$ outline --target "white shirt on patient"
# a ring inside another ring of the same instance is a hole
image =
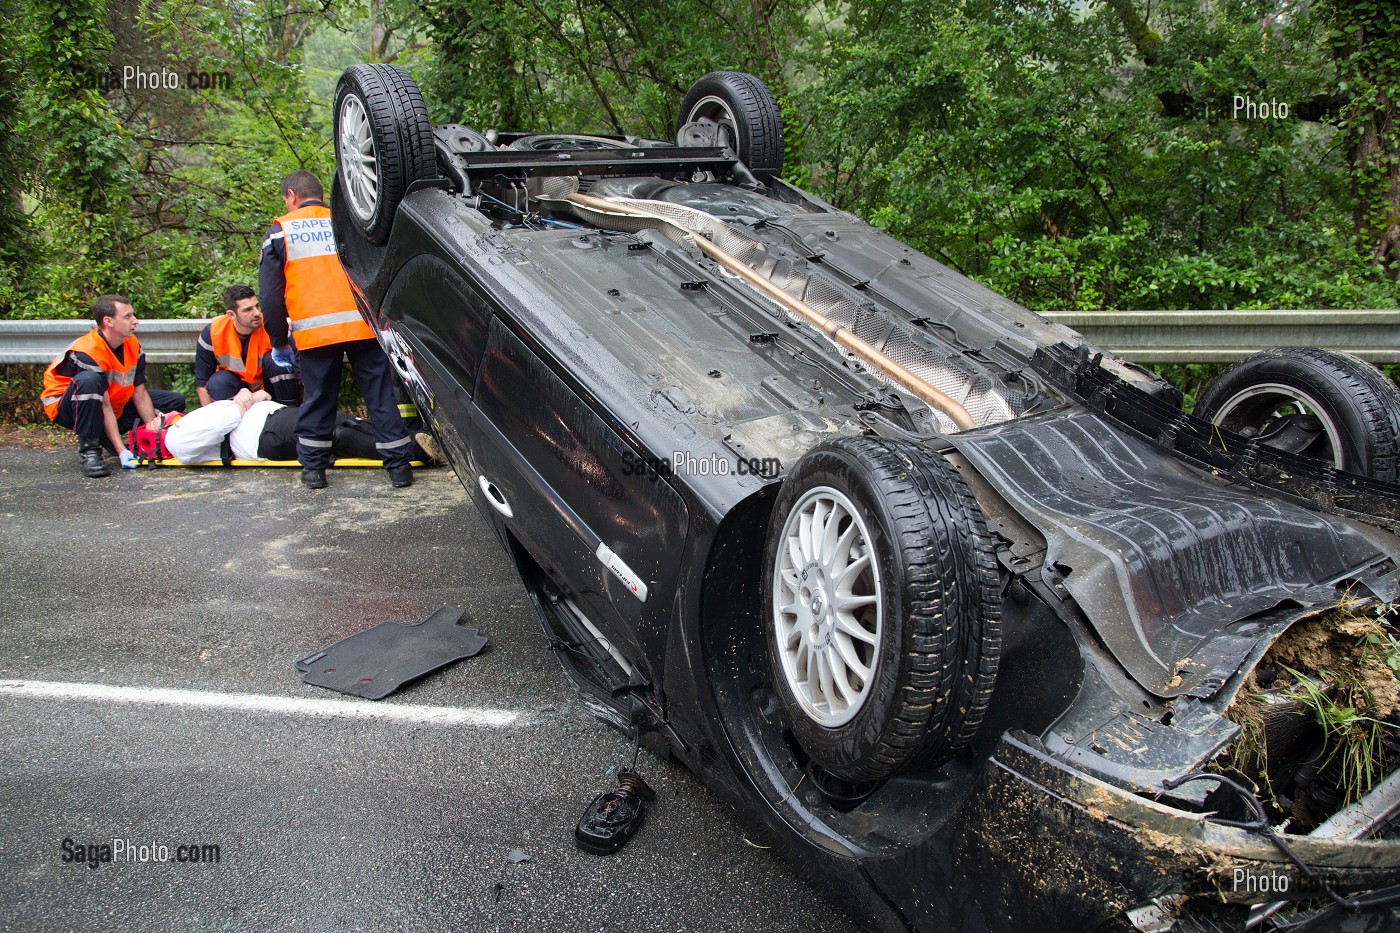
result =
[[[230,443],[235,459],[246,460],[260,460],[267,459],[259,455],[259,442],[269,415],[286,406],[275,401],[265,400],[254,404],[230,434]]]
[[[234,459],[243,460],[261,460],[258,451],[259,442],[268,415],[284,406],[277,402],[261,401],[254,403],[245,414],[235,400],[214,401],[183,416],[168,429],[165,438],[166,447],[174,458],[186,464],[220,460],[223,437],[228,436]]]

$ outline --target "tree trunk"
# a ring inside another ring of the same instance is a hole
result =
[[[1370,250],[1371,259],[1384,268],[1392,279],[1400,280],[1400,124],[1397,104],[1382,90],[1378,89],[1376,106],[1357,123],[1352,151],[1356,204],[1353,217],[1358,236]]]
[[[1359,3],[1354,0],[1319,0],[1313,11],[1328,29],[1339,87],[1347,99],[1341,110],[1341,122],[1350,144],[1352,189],[1355,202],[1353,221],[1360,248],[1393,279],[1400,280],[1400,118],[1400,77],[1393,63],[1400,57],[1400,8],[1392,3]]]

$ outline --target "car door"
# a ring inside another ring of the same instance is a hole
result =
[[[475,393],[472,445],[481,493],[551,577],[565,587],[597,626],[636,663],[660,660],[676,595],[675,587],[688,525],[687,510],[678,493],[656,475],[634,475],[637,452],[498,317],[492,320]]]
[[[380,339],[397,373],[413,394],[421,414],[430,421],[442,442],[451,451],[453,464],[467,463],[469,445],[463,429],[471,420],[471,398],[487,336],[491,307],[485,297],[446,261],[431,253],[416,255],[401,268],[385,296]]]

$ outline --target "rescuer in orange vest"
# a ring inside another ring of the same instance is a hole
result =
[[[103,444],[119,456],[123,467],[135,468],[135,458],[123,443],[123,436],[138,420],[156,427],[164,420],[163,412],[183,412],[186,400],[178,393],[146,386],[145,357],[135,336],[138,322],[129,299],[121,295],[102,295],[90,307],[96,327],[76,340],[48,366],[44,374],[41,402],[48,417],[59,426],[73,429],[79,438],[79,459],[83,475],[92,478],[109,476],[111,471],[103,459]]]
[[[287,212],[273,223],[261,251],[258,288],[264,302],[265,324],[274,348],[273,358],[281,362],[293,355],[288,339],[295,342],[295,356],[299,359],[304,396],[296,426],[297,457],[302,466],[301,480],[309,489],[326,486],[325,469],[331,464],[335,421],[344,358],[348,357],[375,434],[377,448],[394,487],[410,486],[413,480],[410,458],[413,440],[399,415],[387,359],[359,312],[338,258],[322,184],[309,171],[297,170],[285,177],[280,189]]]
[[[272,344],[263,325],[263,314],[256,294],[248,285],[236,284],[225,290],[223,297],[225,316],[214,320],[202,332],[197,342],[194,370],[194,380],[201,407],[215,401],[233,399],[243,388],[253,393],[264,388],[275,402],[293,406],[298,403],[295,369],[272,360]]]

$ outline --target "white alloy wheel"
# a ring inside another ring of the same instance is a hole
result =
[[[717,96],[709,95],[695,102],[686,115],[683,123],[695,122],[703,118],[711,121],[721,127],[727,138],[721,140],[721,144],[737,150],[739,143],[738,121],[728,103]]]
[[[782,531],[773,574],[773,620],[781,665],[789,690],[813,722],[826,727],[839,727],[853,720],[870,695],[879,661],[883,609],[880,573],[867,525],[847,495],[827,485],[810,489],[790,511]]]
[[[340,167],[346,195],[353,213],[366,227],[373,222],[378,207],[380,182],[378,160],[370,118],[363,101],[355,94],[347,94],[342,101],[340,115]]]
[[[695,82],[684,97],[678,112],[677,137],[686,126],[706,119],[721,128],[718,143],[730,147],[740,160],[762,181],[781,174],[784,155],[781,110],[767,86],[755,76],[742,72],[719,71],[706,74]]]

